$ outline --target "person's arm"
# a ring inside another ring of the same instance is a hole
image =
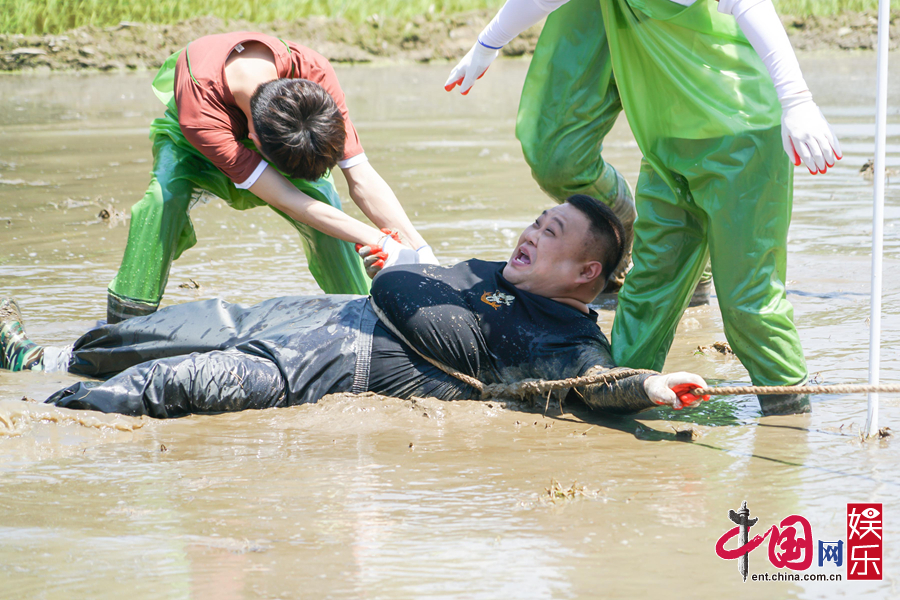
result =
[[[798,166],[803,163],[812,174],[824,173],[842,157],[839,141],[818,107],[813,100],[786,32],[770,0],[718,0],[718,12],[734,15],[738,25],[762,60],[772,80],[783,109],[782,124],[783,147],[789,158]]]
[[[382,232],[351,217],[336,208],[316,200],[300,191],[274,168],[265,168],[250,188],[249,191],[273,207],[297,221],[308,225],[322,232],[342,240],[367,246],[380,246],[385,236]]]
[[[460,86],[460,92],[464,95],[468,93],[476,80],[483,76],[490,65],[498,55],[501,48],[525,30],[539,22],[551,12],[565,4],[569,0],[508,0],[479,35],[476,43],[452,71],[445,85],[446,91],[451,91],[456,85]]]
[[[396,196],[390,187],[372,166],[368,160],[350,167],[342,170],[348,184],[350,195],[354,202],[362,211],[377,227],[395,230],[401,235],[401,239],[416,250],[428,244],[417,231],[411,222]]]
[[[695,406],[701,400],[698,396],[695,401],[691,396],[682,396],[684,401],[678,396],[691,388],[706,388],[706,383],[699,375],[683,372],[667,374],[640,374],[627,377],[608,383],[601,383],[575,388],[578,393],[591,408],[598,411],[617,415],[638,413],[661,406],[669,406],[676,410]],[[614,375],[623,369],[618,367],[610,369],[599,365],[587,371],[586,375],[607,374]],[[708,395],[702,398],[708,401]]]

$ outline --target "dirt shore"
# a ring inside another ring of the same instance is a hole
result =
[[[214,17],[202,17],[171,25],[161,25],[125,22],[110,28],[83,27],[58,35],[31,36],[0,34],[0,71],[34,70],[133,70],[157,68],[165,58],[197,37],[218,32],[241,30],[259,30],[308,45],[335,62],[369,62],[379,60],[421,61],[448,60],[460,57],[469,49],[477,34],[491,16],[488,11],[476,11],[452,16],[424,15],[409,21],[370,19],[364,24],[356,24],[338,19],[312,18],[295,21],[258,24],[241,21],[227,21]],[[803,50],[871,50],[875,48],[877,23],[874,14],[849,13],[832,17],[807,17],[781,16],[796,49]],[[503,53],[509,57],[532,53],[541,28],[534,27],[505,47]],[[900,12],[895,12],[891,20],[891,49],[895,49],[900,39]]]

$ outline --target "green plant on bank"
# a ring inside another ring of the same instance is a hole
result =
[[[192,17],[211,15],[226,19],[241,19],[260,24],[282,19],[287,21],[310,16],[340,17],[360,23],[375,14],[387,19],[405,19],[424,14],[452,14],[470,10],[499,7],[503,0],[42,0],[0,0],[0,32],[29,34],[58,33],[85,25],[104,27],[115,25],[122,21],[157,23],[175,23]],[[836,14],[841,12],[875,10],[878,0],[773,0],[780,12],[799,16]]]
[[[501,5],[495,0],[42,0],[0,0],[0,32],[32,34],[57,33],[84,25],[111,26],[123,21],[155,23],[175,23],[192,17],[211,15],[226,19],[240,19],[261,23],[283,20],[287,21],[310,16],[342,17],[351,21],[361,22],[375,14],[382,18],[407,18],[428,13],[454,13]]]

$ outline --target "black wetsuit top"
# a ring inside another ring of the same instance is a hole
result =
[[[420,265],[397,266],[383,272],[374,279],[371,292],[373,302],[409,343],[428,356],[453,369],[474,377],[485,383],[511,383],[529,378],[552,380],[580,376],[593,366],[614,367],[608,342],[598,326],[596,312],[583,313],[565,304],[518,289],[502,276],[505,263],[472,259],[448,268]],[[477,393],[465,384],[430,364],[379,323],[375,329],[369,385],[371,391],[399,397],[424,396],[452,399],[477,397]]]

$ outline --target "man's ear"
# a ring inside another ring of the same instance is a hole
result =
[[[598,279],[603,273],[603,269],[602,264],[598,261],[591,261],[584,264],[578,278],[578,283],[591,283]]]
[[[258,135],[254,132],[252,131],[248,133],[248,137],[254,144],[258,149],[260,145],[260,141]]]

